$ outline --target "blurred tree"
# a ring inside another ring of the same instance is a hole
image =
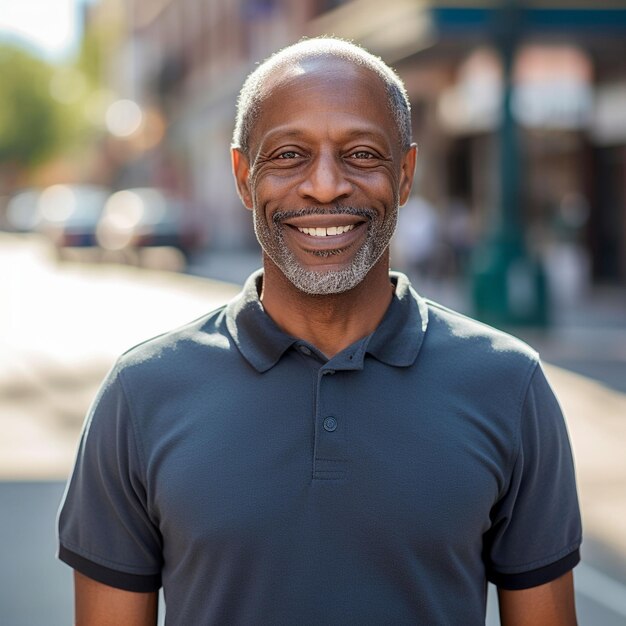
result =
[[[22,49],[8,45],[0,45],[0,166],[4,165],[20,169],[27,169],[43,161],[58,149],[63,140],[63,111],[57,102],[51,97],[49,88],[52,71],[51,67],[41,60]]]
[[[93,23],[86,24],[80,46],[78,57],[76,63],[77,69],[83,72],[90,82],[96,86],[100,84],[103,70],[102,63],[102,51],[107,45],[108,30]]]

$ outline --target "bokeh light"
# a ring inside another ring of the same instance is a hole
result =
[[[130,137],[136,133],[141,127],[143,120],[143,114],[141,109],[137,103],[131,100],[123,99],[115,102],[108,107],[105,118],[107,128],[112,135],[122,138]]]

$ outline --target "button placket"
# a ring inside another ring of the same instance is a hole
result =
[[[317,382],[317,391],[315,441],[315,447],[313,473],[313,479],[328,480],[345,478],[347,462],[346,451],[345,423],[335,399],[340,391],[341,380],[339,376],[329,376],[334,370],[320,370]]]

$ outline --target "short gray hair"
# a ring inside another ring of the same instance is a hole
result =
[[[395,120],[402,147],[406,149],[411,145],[411,123],[410,104],[404,84],[395,71],[379,57],[375,56],[356,44],[342,39],[329,37],[321,37],[302,40],[275,53],[259,65],[246,79],[238,96],[236,122],[231,145],[247,155],[250,147],[249,143],[251,131],[259,115],[262,102],[266,94],[264,88],[269,79],[279,70],[295,66],[302,60],[327,56],[344,60],[365,68],[376,74],[382,81],[388,97],[388,106]]]

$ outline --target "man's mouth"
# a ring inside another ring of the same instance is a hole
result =
[[[339,235],[349,231],[355,228],[355,224],[344,225],[327,227],[297,227],[297,230],[307,235],[315,237],[322,237]]]

